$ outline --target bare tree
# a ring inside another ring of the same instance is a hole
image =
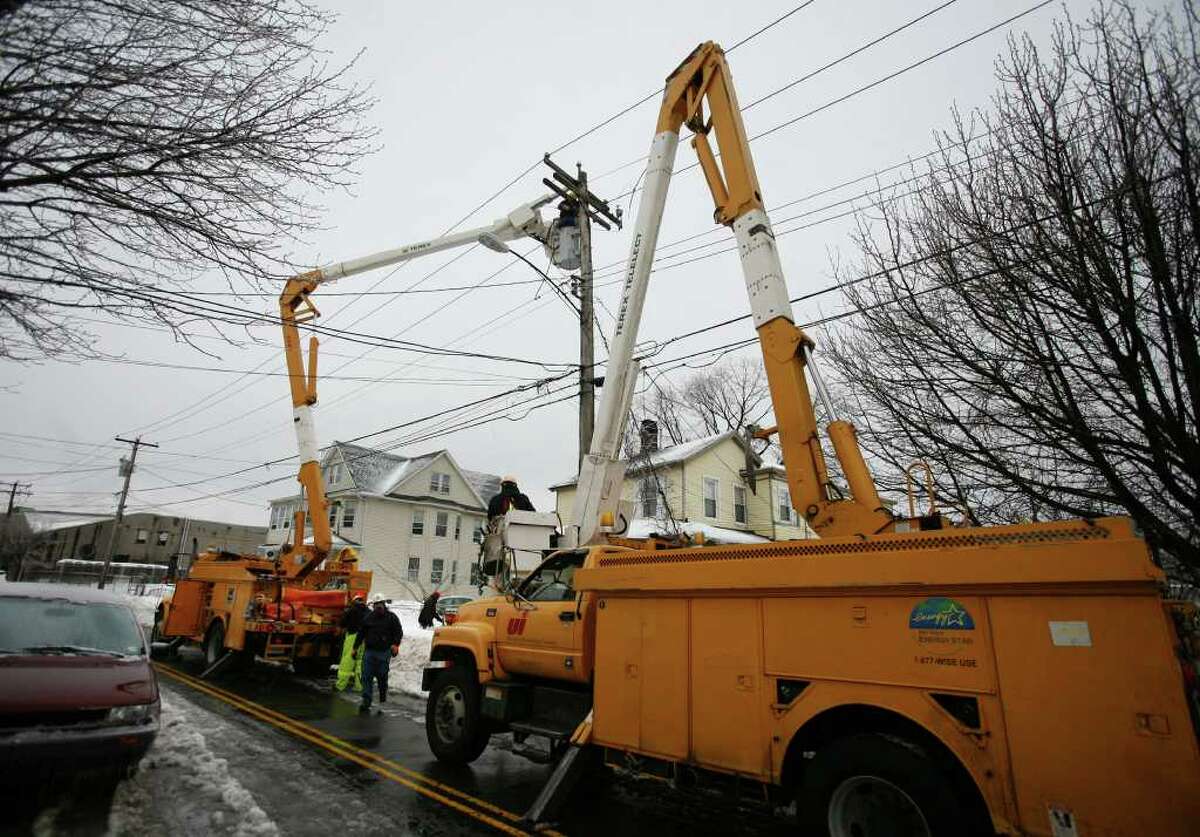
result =
[[[881,224],[862,227],[859,237],[868,277],[847,289],[860,314],[828,344],[848,396],[862,417],[862,438],[898,487],[902,467],[914,459],[926,459],[937,469],[940,492],[966,505],[984,522],[1122,513],[1132,515],[1156,547],[1169,571],[1181,578],[1200,577],[1200,435],[1200,311],[1197,294],[1200,260],[1200,122],[1200,23],[1195,5],[1187,0],[1180,21],[1106,3],[1085,23],[1061,23],[1046,55],[1027,38],[1014,39],[998,65],[1000,87],[989,113],[956,114],[954,129],[941,137],[941,153],[914,194],[880,200]]]
[[[237,3],[190,0],[37,0],[0,9],[0,356],[23,360],[96,351],[79,316],[95,309],[116,317],[156,320],[186,340],[198,319],[204,328],[229,315],[181,292],[206,270],[222,275],[231,290],[252,290],[286,271],[287,245],[314,225],[313,193],[348,185],[350,165],[370,148],[373,133],[361,124],[371,100],[347,79],[348,66],[331,67],[316,45],[333,16],[299,0],[243,0]]]
[[[657,422],[665,440],[676,445],[692,439],[731,431],[742,432],[748,424],[764,424],[772,414],[770,395],[761,361],[756,358],[742,358],[722,363],[696,373],[677,384],[655,380],[646,395],[642,411]]]

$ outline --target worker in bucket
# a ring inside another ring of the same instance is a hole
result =
[[[362,653],[362,699],[359,710],[363,715],[370,711],[373,685],[377,681],[380,703],[386,702],[388,687],[388,673],[391,659],[398,655],[403,633],[398,617],[387,608],[387,599],[380,595],[373,597],[371,611],[366,615],[355,640],[352,660]]]
[[[523,511],[535,511],[534,506],[526,495],[520,492],[516,477],[510,475],[502,478],[500,492],[492,497],[488,505],[488,517],[492,518],[506,514],[511,508]]]
[[[339,623],[344,633],[343,647],[335,681],[336,689],[340,691],[352,688],[357,691],[361,689],[361,664],[354,656],[355,642],[364,620],[369,612],[363,595],[357,593],[344,612]]]

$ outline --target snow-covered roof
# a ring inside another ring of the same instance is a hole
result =
[[[707,543],[734,544],[767,543],[769,539],[750,532],[725,528],[697,522],[686,521],[675,524],[679,530],[692,536],[702,533]],[[655,534],[666,536],[673,534],[673,527],[651,518],[636,518],[629,523],[627,531],[621,536],[633,538],[645,538]]]
[[[94,514],[80,512],[46,511],[23,510],[21,513],[32,534],[39,535],[70,528],[112,520],[112,515]]]
[[[485,503],[500,491],[501,476],[461,469],[463,476]]]
[[[632,460],[626,460],[628,476],[649,470],[671,466],[695,458],[729,439],[733,439],[740,445],[745,445],[742,437],[733,430],[709,436],[660,449],[646,457],[639,455]],[[578,479],[577,474],[567,479],[551,485],[551,490],[575,485]],[[759,457],[754,455],[755,465],[759,463]]]
[[[346,443],[336,442],[326,451],[325,462],[330,461],[335,454],[339,453],[358,491],[369,494],[386,495],[393,493],[402,482],[440,457],[445,456],[462,475],[483,505],[499,490],[500,476],[461,468],[447,450],[440,450],[413,457],[409,457]]]

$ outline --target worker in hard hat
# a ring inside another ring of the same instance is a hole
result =
[[[371,610],[364,619],[354,645],[354,657],[363,657],[360,713],[368,713],[372,702],[372,685],[377,682],[380,703],[386,702],[388,691],[388,675],[391,659],[397,656],[403,633],[398,617],[387,608],[387,598],[378,595],[373,598]]]
[[[535,511],[534,506],[526,495],[520,492],[515,476],[508,475],[502,478],[500,491],[491,498],[488,507],[488,517],[492,518],[506,514],[511,508],[523,511]]]
[[[369,612],[363,594],[355,594],[351,603],[344,612],[339,623],[344,633],[343,646],[336,677],[335,685],[338,690],[345,690],[351,687],[357,691],[361,689],[361,662],[354,657],[354,645],[363,622]]]

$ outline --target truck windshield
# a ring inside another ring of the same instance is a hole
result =
[[[566,601],[574,598],[573,577],[575,570],[583,564],[587,554],[584,550],[556,554],[546,561],[526,579],[520,592],[523,597],[531,601]]]
[[[97,602],[72,602],[64,599],[0,596],[0,653],[140,655],[144,653],[143,635],[129,610],[122,605]]]

